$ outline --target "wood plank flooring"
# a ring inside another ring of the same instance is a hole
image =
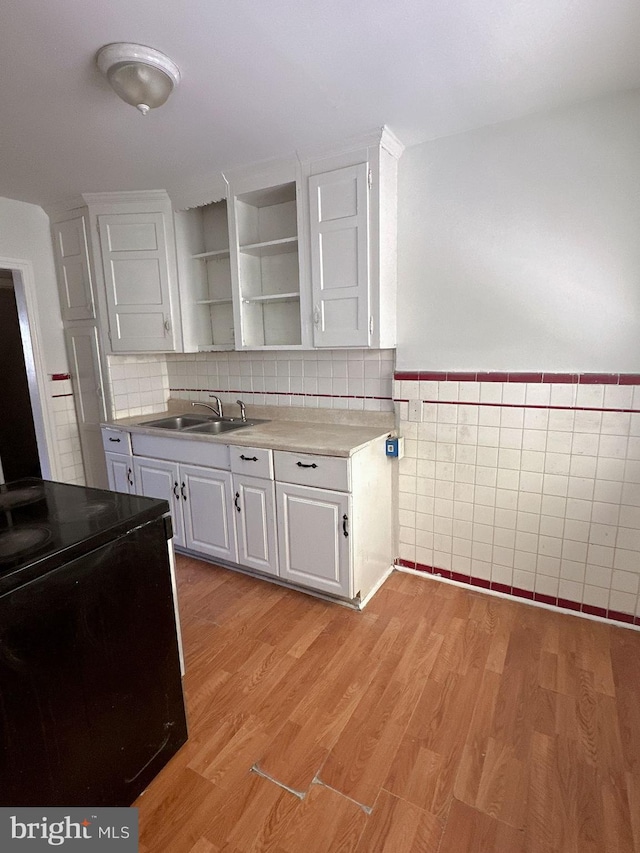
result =
[[[139,807],[141,853],[465,853],[640,853],[640,633],[492,597],[402,573],[393,573],[362,614],[192,559],[178,558],[179,593],[187,667],[184,681],[191,738],[134,805]]]

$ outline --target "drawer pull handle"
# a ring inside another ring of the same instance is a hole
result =
[[[120,443],[121,439],[119,438],[109,437],[109,441],[112,442]]]
[[[234,503],[235,507],[238,512],[241,512],[241,507],[237,504],[240,497],[239,491],[235,493]]]
[[[178,482],[174,482],[173,487],[173,494],[177,501],[180,497],[178,491],[179,486]]]
[[[348,518],[347,514],[343,514],[343,535],[348,538],[349,534],[347,528]]]
[[[314,469],[318,467],[316,463],[306,464],[299,461],[296,463],[298,467],[303,468],[310,468]]]
[[[180,487],[180,491],[183,499],[186,501],[187,499],[185,492],[186,487],[184,482],[183,482]]]
[[[240,458],[240,459],[244,461],[249,461],[256,462],[258,461],[258,457],[252,456],[254,457],[248,457],[241,453]]]

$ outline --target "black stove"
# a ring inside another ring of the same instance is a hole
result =
[[[166,502],[153,499],[49,481],[25,479],[0,486],[0,594],[27,580],[38,576],[129,531],[133,524],[142,524],[169,511]]]
[[[169,507],[165,501],[30,478],[0,486],[0,806],[129,806],[187,738],[179,655],[179,633],[172,581]]]

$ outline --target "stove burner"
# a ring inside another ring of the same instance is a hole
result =
[[[51,531],[45,527],[39,526],[25,526],[23,527],[15,527],[0,534],[0,561],[6,562],[38,549],[47,543],[52,537]]]
[[[36,502],[44,498],[44,488],[40,485],[32,485],[12,489],[4,490],[0,486],[0,510],[9,510],[17,507]]]

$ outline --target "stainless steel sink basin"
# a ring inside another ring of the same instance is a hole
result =
[[[261,420],[249,420],[243,421],[239,418],[223,418],[225,419],[210,420],[206,423],[186,428],[185,431],[192,433],[217,435],[221,433],[255,425],[267,421]]]
[[[196,433],[214,435],[266,422],[265,420],[251,419],[244,421],[240,418],[211,418],[206,416],[192,415],[187,414],[167,417],[142,423],[141,426],[178,431],[186,431]]]
[[[202,424],[208,423],[209,419],[205,416],[191,415],[179,415],[167,417],[158,420],[145,422],[140,426],[172,430],[181,430]]]

